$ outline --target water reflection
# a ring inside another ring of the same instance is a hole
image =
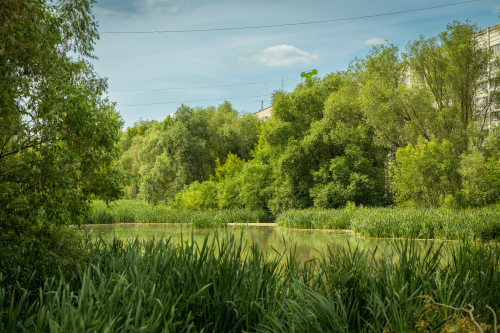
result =
[[[248,245],[258,242],[259,246],[270,255],[294,249],[296,259],[307,260],[321,257],[321,254],[329,250],[334,251],[344,247],[358,248],[364,250],[375,250],[379,245],[378,256],[387,255],[392,249],[392,244],[402,240],[363,238],[358,235],[348,231],[316,230],[303,230],[287,229],[271,226],[230,226],[220,229],[192,229],[186,226],[167,224],[116,224],[114,225],[94,225],[89,227],[93,235],[108,239],[115,237],[126,240],[138,238],[140,240],[149,239],[154,237],[157,239],[170,237],[172,242],[176,244],[193,241],[201,245],[207,235],[212,235],[217,232],[220,240],[234,236],[237,242],[242,242]],[[425,247],[425,242],[418,242],[416,246],[422,249]]]

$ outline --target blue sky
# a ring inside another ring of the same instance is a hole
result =
[[[272,91],[283,88],[290,92],[299,81],[301,71],[317,69],[319,77],[337,70],[345,70],[353,59],[367,54],[372,44],[388,40],[404,49],[408,41],[418,38],[421,34],[431,37],[444,30],[448,22],[470,20],[483,28],[500,24],[498,0],[485,0],[453,6],[388,16],[310,25],[257,29],[185,33],[145,34],[106,34],[101,32],[204,29],[293,23],[355,17],[416,9],[456,3],[458,0],[379,1],[359,0],[343,1],[267,0],[98,0],[94,12],[101,34],[94,51],[99,59],[94,62],[97,73],[108,78],[110,100],[116,103],[127,128],[140,118],[161,120],[173,113],[183,103],[190,106],[217,105],[228,99],[239,111],[254,112],[259,110],[263,99],[265,107],[269,105]],[[225,85],[233,86],[193,89],[187,88]],[[171,88],[183,89],[124,91],[142,89],[166,89]]]

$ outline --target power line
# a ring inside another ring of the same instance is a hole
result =
[[[252,98],[269,97],[269,95],[260,95],[258,96],[251,96],[243,97],[229,98],[225,99],[223,98],[207,100],[188,101],[176,102],[153,103],[149,104],[137,104],[121,105],[117,105],[120,106],[141,106],[154,105],[171,104],[186,103],[205,102],[211,101],[230,100]]]
[[[118,31],[114,31],[100,32],[100,34],[143,34],[166,33],[182,33],[205,32],[216,31],[239,30],[251,29],[270,28],[290,26],[307,25],[343,21],[354,20],[377,17],[394,15],[427,10],[458,5],[480,1],[478,0],[470,0],[466,1],[449,4],[402,11],[378,14],[355,17],[325,20],[306,22],[279,24],[255,26],[240,27],[218,28],[200,29],[178,30],[150,31],[126,31],[122,32]]]
[[[210,88],[225,87],[236,86],[249,85],[264,84],[276,82],[289,81],[300,81],[296,79],[286,79],[284,80],[267,81],[263,82],[245,83],[238,84],[220,85],[212,86],[190,87],[173,88],[151,89],[129,89],[111,90],[108,91],[114,91],[116,92],[119,91],[125,92],[140,91],[156,91],[175,90],[196,89],[203,89]]]

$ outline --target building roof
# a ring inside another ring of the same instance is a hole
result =
[[[489,27],[490,31],[490,32],[500,30],[500,24],[494,26],[493,27]],[[479,36],[487,33],[488,29],[488,28],[486,29],[481,31],[476,34],[476,36]]]
[[[260,112],[270,109],[272,109],[272,106],[268,106],[270,107],[265,108],[254,113],[253,112],[254,115]]]

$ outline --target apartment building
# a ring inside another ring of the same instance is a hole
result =
[[[485,49],[490,49],[495,55],[500,56],[500,24],[493,27],[489,27],[476,35],[476,38],[479,42],[481,47]],[[485,102],[489,94],[493,88],[487,80],[480,83],[480,87],[477,95],[476,102],[479,105]],[[500,105],[493,105],[487,109],[488,117],[488,121],[490,126],[498,121],[494,119],[499,119]],[[488,70],[490,72],[495,72],[499,70],[493,63],[490,63]]]
[[[500,24],[493,27],[489,27],[482,31],[477,34],[476,37],[482,47],[491,49],[493,53],[500,53]],[[490,66],[490,70],[494,70],[492,66]]]
[[[268,108],[263,109],[253,114],[256,117],[260,120],[264,120],[264,121],[269,119],[272,115],[272,107],[268,107]]]

